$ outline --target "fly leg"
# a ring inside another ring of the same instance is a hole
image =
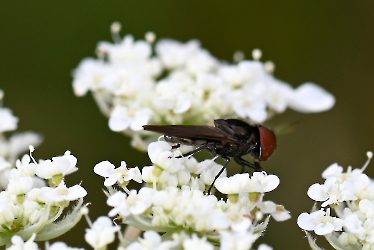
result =
[[[205,144],[189,152],[182,155],[177,156],[174,158],[181,158],[188,157],[198,152],[199,152],[204,149],[208,147],[209,145],[210,144]]]
[[[261,167],[259,162],[258,161],[254,161],[254,165],[256,166],[256,170],[254,170],[259,172],[261,171],[263,171],[265,170]]]
[[[247,166],[255,170],[256,171],[263,171],[263,169],[260,165],[258,161],[254,161],[256,162],[254,164],[245,160],[240,157],[235,157],[234,159],[238,164],[242,165],[242,174],[244,171],[244,166]]]
[[[212,183],[207,192],[207,194],[210,194],[210,192],[215,182],[223,172],[230,161],[230,159],[226,157],[221,156],[224,161],[226,162],[225,164],[218,173],[215,177]]]
[[[241,175],[242,174],[244,173],[245,165],[242,165]]]

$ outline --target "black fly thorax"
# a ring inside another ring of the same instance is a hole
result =
[[[216,142],[209,142],[206,148],[209,151],[214,155],[217,155],[229,157],[239,157],[244,155],[251,154],[257,151],[257,145],[237,146],[238,145],[226,144],[224,145],[220,143]]]

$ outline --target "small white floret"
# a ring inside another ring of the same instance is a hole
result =
[[[193,234],[191,238],[188,238],[183,241],[183,249],[186,250],[213,250],[214,248],[214,247],[211,243],[207,241],[206,237],[199,238],[196,234]]]
[[[98,249],[102,249],[106,246],[111,243],[115,240],[115,233],[119,231],[121,227],[117,226],[114,226],[112,220],[109,218],[105,216],[101,216],[94,222],[91,228],[87,229],[86,230],[85,239],[93,248]]]
[[[74,172],[78,170],[77,166],[76,168],[77,159],[76,157],[72,155],[66,154],[66,155],[55,157],[52,158],[52,162],[51,160],[47,160],[41,161],[35,166],[35,172],[38,177],[46,179],[50,179],[54,176],[59,175],[65,176]]]
[[[41,190],[40,195],[41,199],[48,201],[60,202],[61,201],[71,201],[80,199],[87,195],[87,191],[82,187],[79,185],[75,185],[69,188],[65,185],[64,181],[61,181],[61,182],[58,187],[54,188],[48,187],[43,187]]]
[[[37,244],[34,241],[36,234],[33,234],[28,240],[24,242],[24,241],[20,236],[16,235],[13,236],[11,240],[12,244],[11,246],[6,249],[9,250],[37,250],[39,249]]]
[[[355,194],[355,187],[351,181],[347,180],[341,182],[335,177],[329,177],[322,185],[317,183],[312,185],[308,190],[308,196],[312,199],[316,201],[324,201],[321,206],[324,207],[330,204],[338,204],[341,202],[351,200],[356,200],[359,198]]]
[[[14,116],[13,115],[11,110],[7,108],[0,108],[0,133],[4,133],[3,132],[15,130],[17,128],[18,118]]]
[[[238,194],[241,192],[245,192],[247,186],[250,181],[249,174],[247,173],[243,173],[245,174],[237,174],[233,176],[229,177],[226,177],[218,178],[215,183],[215,186],[219,192],[226,194]]]
[[[103,161],[95,165],[94,170],[95,173],[106,178],[104,182],[104,186],[109,186],[113,185],[117,182],[122,185],[125,181],[127,182],[133,179],[139,183],[141,183],[142,179],[140,171],[138,167],[127,169],[126,164],[127,163],[123,161],[122,160],[120,168],[115,168],[115,166],[108,161]]]
[[[296,111],[308,113],[313,112],[320,112],[325,111],[330,109],[334,106],[335,102],[335,97],[330,93],[321,87],[313,83],[305,83],[301,85],[296,89],[295,89],[293,97],[289,101],[289,106]]]
[[[309,231],[313,231],[318,235],[325,235],[330,233],[334,231],[339,231],[341,230],[344,223],[342,219],[334,217],[329,216],[329,210],[326,212],[322,210],[317,210],[319,211],[312,212],[311,214],[305,213],[300,214],[297,220],[297,223],[299,227],[305,230]]]

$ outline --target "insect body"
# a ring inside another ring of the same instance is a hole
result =
[[[172,143],[192,145],[198,146],[196,149],[179,157],[186,157],[202,150],[206,149],[216,156],[220,156],[226,163],[217,175],[207,193],[209,193],[215,181],[222,173],[230,161],[229,157],[233,157],[236,162],[243,166],[244,173],[244,166],[252,167],[255,171],[261,171],[262,169],[259,164],[259,161],[267,160],[272,154],[276,146],[276,138],[274,133],[269,129],[261,125],[251,125],[243,121],[235,119],[219,119],[214,121],[215,126],[181,125],[144,125],[143,128],[149,131],[163,133],[165,140]],[[252,155],[255,161],[254,163],[248,162],[240,157],[248,154]]]

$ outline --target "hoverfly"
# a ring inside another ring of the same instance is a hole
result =
[[[244,172],[244,166],[250,167],[257,171],[263,171],[258,161],[265,161],[271,156],[276,146],[276,138],[273,131],[261,125],[251,125],[243,121],[236,119],[218,119],[214,121],[215,126],[183,125],[144,125],[143,128],[149,131],[158,132],[164,134],[165,141],[177,144],[173,147],[178,148],[180,144],[193,145],[198,146],[196,149],[178,157],[178,158],[190,156],[204,149],[208,149],[215,157],[220,156],[226,163],[215,177],[207,193],[209,193],[216,180],[222,173],[230,161],[229,157],[233,157],[235,161],[243,167],[242,172]],[[254,159],[254,163],[246,161],[241,157],[249,153]]]

